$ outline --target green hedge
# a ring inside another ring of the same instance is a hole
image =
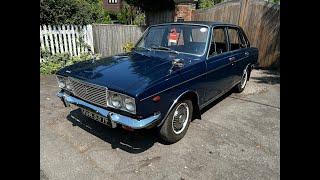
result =
[[[92,59],[98,55],[93,55],[88,53],[84,53],[79,56],[72,57],[68,54],[67,53],[57,54],[52,55],[46,51],[42,51],[41,56],[42,54],[42,63],[40,63],[40,74],[53,74],[57,72],[60,69],[65,66],[71,65],[78,62],[87,60]]]

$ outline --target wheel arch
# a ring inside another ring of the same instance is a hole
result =
[[[189,90],[185,91],[178,96],[177,97],[173,102],[166,114],[163,118],[161,122],[158,125],[158,127],[162,125],[171,111],[177,103],[183,100],[188,99],[192,101],[193,109],[193,111],[192,120],[197,119],[201,119],[201,114],[199,104],[199,96],[197,92],[193,90]]]
[[[246,67],[248,70],[248,74],[247,81],[249,81],[252,69],[253,69],[253,64],[249,63]]]

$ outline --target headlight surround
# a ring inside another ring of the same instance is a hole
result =
[[[125,108],[130,112],[134,112],[135,110],[135,103],[133,99],[131,98],[125,98],[124,103]]]
[[[108,106],[113,108],[121,110],[134,114],[136,114],[136,110],[135,99],[126,95],[119,93],[118,93],[111,91],[108,90],[107,103]]]
[[[59,88],[66,89],[64,90],[72,91],[73,88],[71,83],[68,77],[61,76],[57,75],[56,78],[57,76],[57,80]]]
[[[74,90],[73,89],[73,87],[71,82],[69,78],[66,78],[66,89],[70,91]]]
[[[57,80],[59,88],[65,89],[66,87],[66,79],[68,78],[61,76],[56,76],[57,78]]]
[[[117,108],[121,108],[122,106],[122,100],[121,96],[115,93],[113,93],[110,98],[110,103],[113,107]]]

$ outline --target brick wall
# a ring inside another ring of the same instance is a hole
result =
[[[195,9],[195,5],[193,4],[177,4],[175,7],[175,12],[174,21],[177,21],[178,18],[182,18],[186,21],[191,21],[192,17],[192,11],[196,10]]]

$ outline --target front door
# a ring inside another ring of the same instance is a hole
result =
[[[207,77],[207,82],[206,101],[213,99],[222,93],[230,87],[234,79],[234,73],[233,75],[234,68],[232,62],[234,59],[233,53],[229,51],[227,36],[227,29],[224,27],[215,27],[212,31],[211,43],[209,51],[208,59],[206,60],[207,66],[207,74],[206,79]]]

